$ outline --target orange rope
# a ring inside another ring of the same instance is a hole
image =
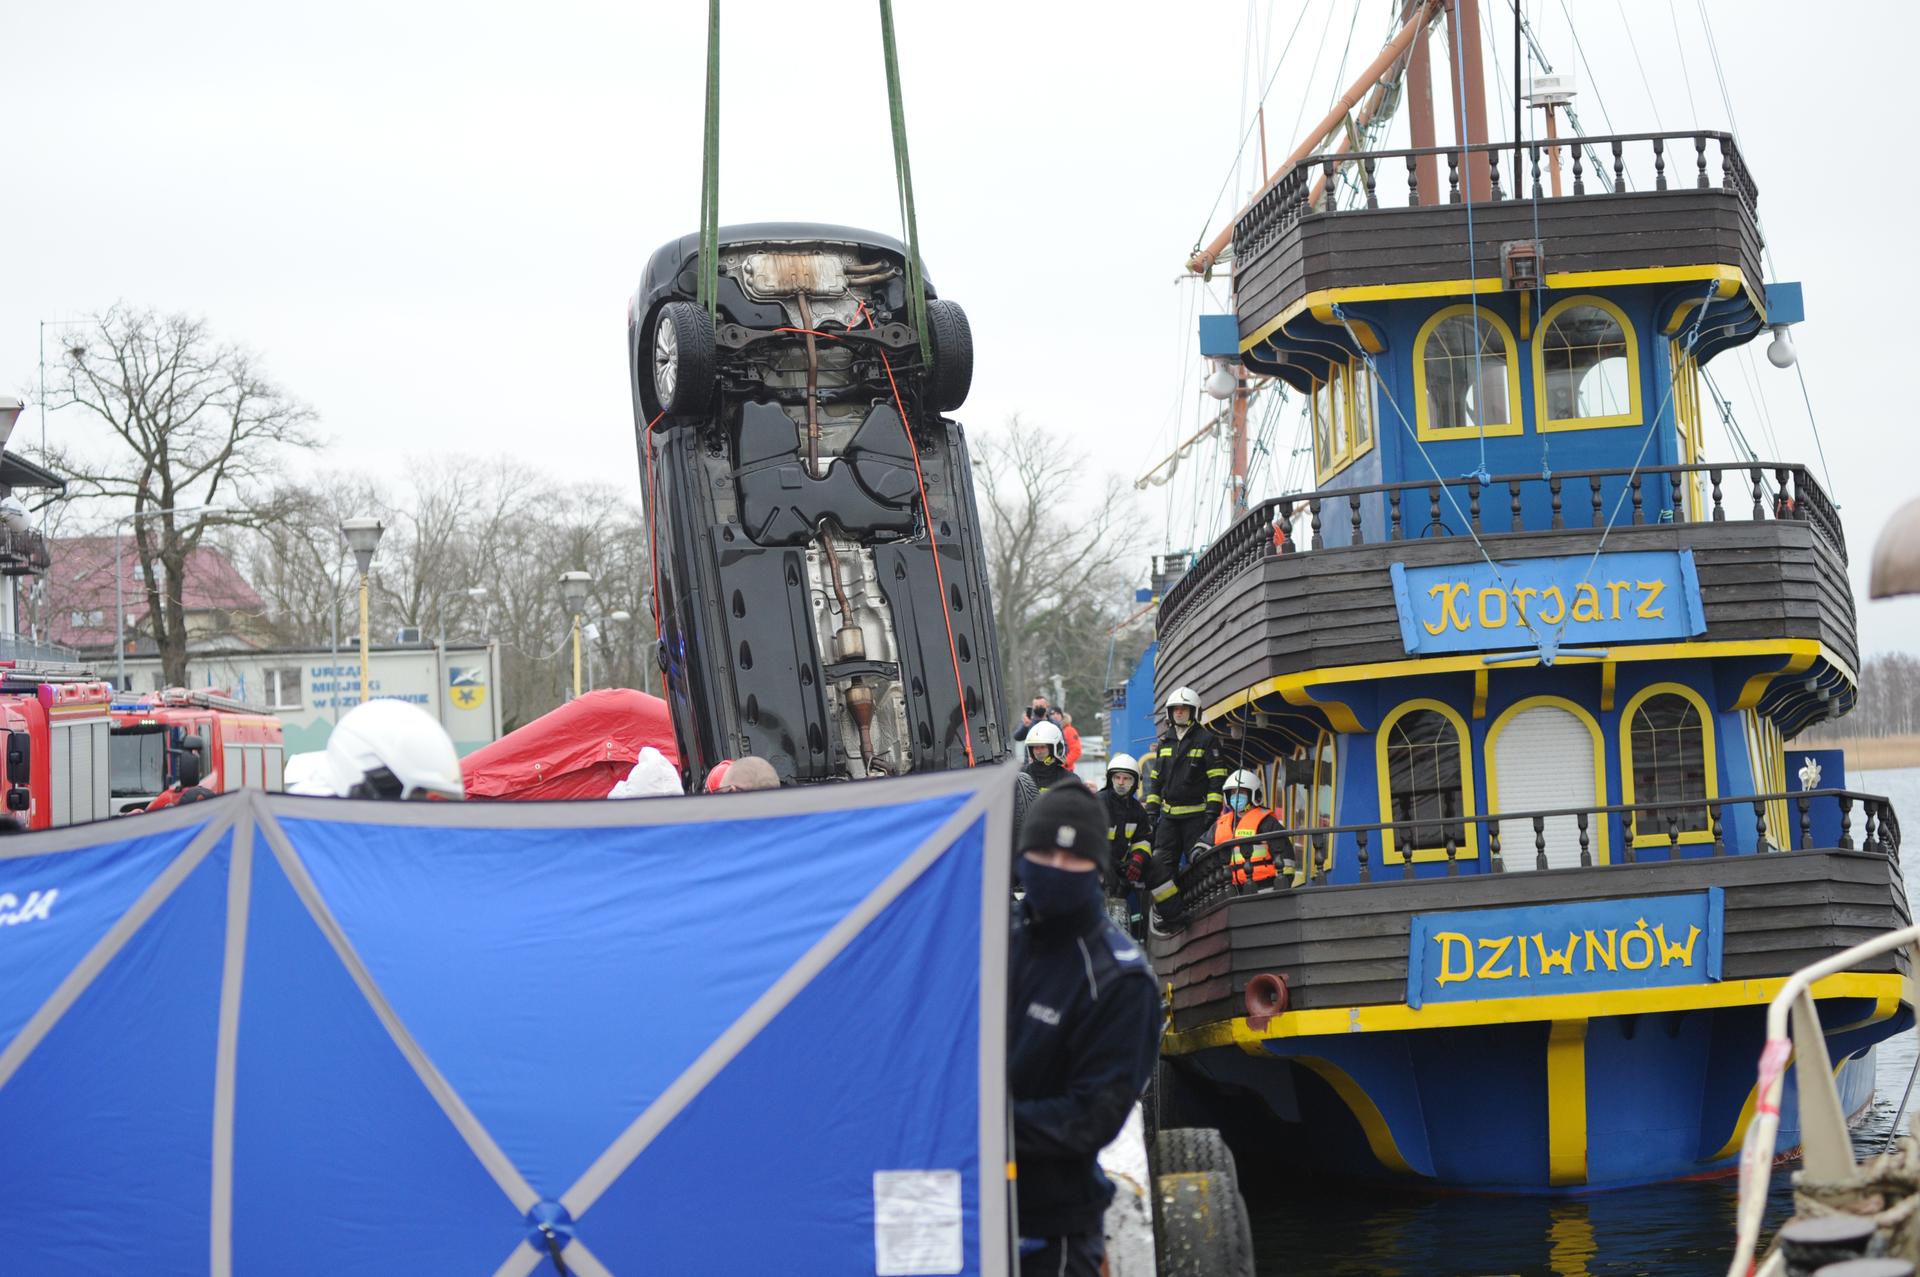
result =
[[[948,641],[964,731],[963,741],[969,767],[977,766],[971,738],[971,721],[966,702],[964,684],[959,668],[956,644],[952,628],[949,603],[939,556],[939,551],[917,445],[887,356],[882,352],[882,358],[900,417],[911,447],[923,510],[928,522],[927,527]]]
[[[645,428],[642,434],[641,444],[646,465],[648,530],[649,534],[649,555],[653,586],[651,601],[657,641],[662,637],[660,615],[659,582],[655,509],[656,510],[651,441],[652,429],[665,415],[663,409]]]

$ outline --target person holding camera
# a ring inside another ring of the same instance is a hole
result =
[[[1033,698],[1032,703],[1025,709],[1022,723],[1014,732],[1013,739],[1016,743],[1024,741],[1029,730],[1038,723],[1049,721],[1049,705],[1046,695],[1036,694]]]

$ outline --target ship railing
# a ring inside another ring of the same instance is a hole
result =
[[[1573,198],[1617,196],[1637,192],[1720,190],[1734,196],[1749,217],[1756,217],[1758,189],[1731,134],[1711,130],[1602,135],[1447,147],[1407,148],[1314,156],[1301,160],[1237,219],[1233,239],[1234,258],[1244,263],[1308,216],[1518,200],[1544,203]],[[1563,162],[1559,196],[1554,194],[1556,155]],[[1342,192],[1351,197],[1348,209],[1337,207]]]
[[[1841,788],[1794,792],[1478,814],[1441,813],[1420,818],[1374,823],[1298,827],[1219,842],[1193,856],[1176,879],[1177,892],[1163,918],[1172,927],[1220,902],[1258,888],[1258,883],[1235,884],[1233,854],[1264,844],[1281,872],[1275,884],[1279,890],[1309,890],[1329,885],[1336,854],[1351,854],[1354,874],[1341,876],[1345,884],[1425,880],[1437,875],[1416,870],[1433,851],[1445,868],[1436,873],[1454,878],[1485,849],[1486,875],[1516,871],[1508,861],[1525,856],[1525,871],[1556,872],[1548,851],[1572,820],[1579,862],[1556,869],[1587,869],[1676,860],[1820,850],[1857,850],[1890,858],[1897,868],[1901,837],[1896,811],[1886,797]],[[1396,851],[1397,862],[1377,861],[1389,830],[1397,842],[1420,848],[1421,858]],[[1619,835],[1620,853],[1603,863],[1595,857],[1601,827]],[[1742,826],[1730,850],[1729,825],[1738,819]]]
[[[1785,1076],[1790,1063],[1795,1065],[1803,1167],[1795,1181],[1833,1185],[1854,1178],[1856,1170],[1847,1118],[1839,1096],[1834,1068],[1812,993],[1817,982],[1895,950],[1906,950],[1914,969],[1920,970],[1920,926],[1910,926],[1881,935],[1793,973],[1770,1002],[1766,1022],[1766,1038],[1759,1061],[1754,1109],[1743,1142],[1739,1165],[1736,1249],[1728,1270],[1729,1277],[1748,1277],[1756,1272],[1754,1263],[1773,1172]],[[1777,1277],[1787,1271],[1784,1256],[1777,1248],[1757,1270],[1759,1277]],[[1906,1214],[1890,1201],[1888,1214]]]
[[[1804,521],[1844,563],[1848,555],[1838,511],[1810,470],[1803,464],[1752,461],[1698,463],[1489,476],[1463,476],[1288,493],[1261,502],[1227,529],[1168,593],[1159,618],[1162,634],[1177,626],[1189,610],[1219,595],[1244,569],[1268,557],[1327,549],[1330,534],[1337,548],[1425,540],[1690,523],[1697,499],[1698,522]]]

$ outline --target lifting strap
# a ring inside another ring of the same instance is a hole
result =
[[[917,225],[895,38],[891,0],[879,0],[886,77],[898,197],[907,252],[909,303],[912,322],[918,337],[923,364],[930,366],[932,361],[927,321],[926,289],[917,235]]]
[[[891,0],[879,0],[890,122],[896,177],[896,187],[906,248],[910,317],[918,337],[923,364],[931,364],[925,279],[917,235],[917,224]],[[706,307],[710,319],[717,323],[720,22],[720,0],[709,0],[705,111],[696,301]]]
[[[720,0],[709,0],[708,42],[700,219],[696,301],[706,307],[710,321],[717,324],[719,109]]]

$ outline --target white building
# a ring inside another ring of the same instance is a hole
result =
[[[266,707],[283,720],[287,754],[322,749],[338,717],[361,702],[360,669],[357,647],[339,649],[257,650],[193,653],[188,660],[189,683],[196,688],[219,688],[238,698]],[[427,709],[445,726],[462,756],[500,736],[499,651],[496,643],[372,647],[370,654],[371,697],[407,700]],[[160,690],[163,680],[157,655],[129,655],[126,659],[129,688],[139,691]]]

